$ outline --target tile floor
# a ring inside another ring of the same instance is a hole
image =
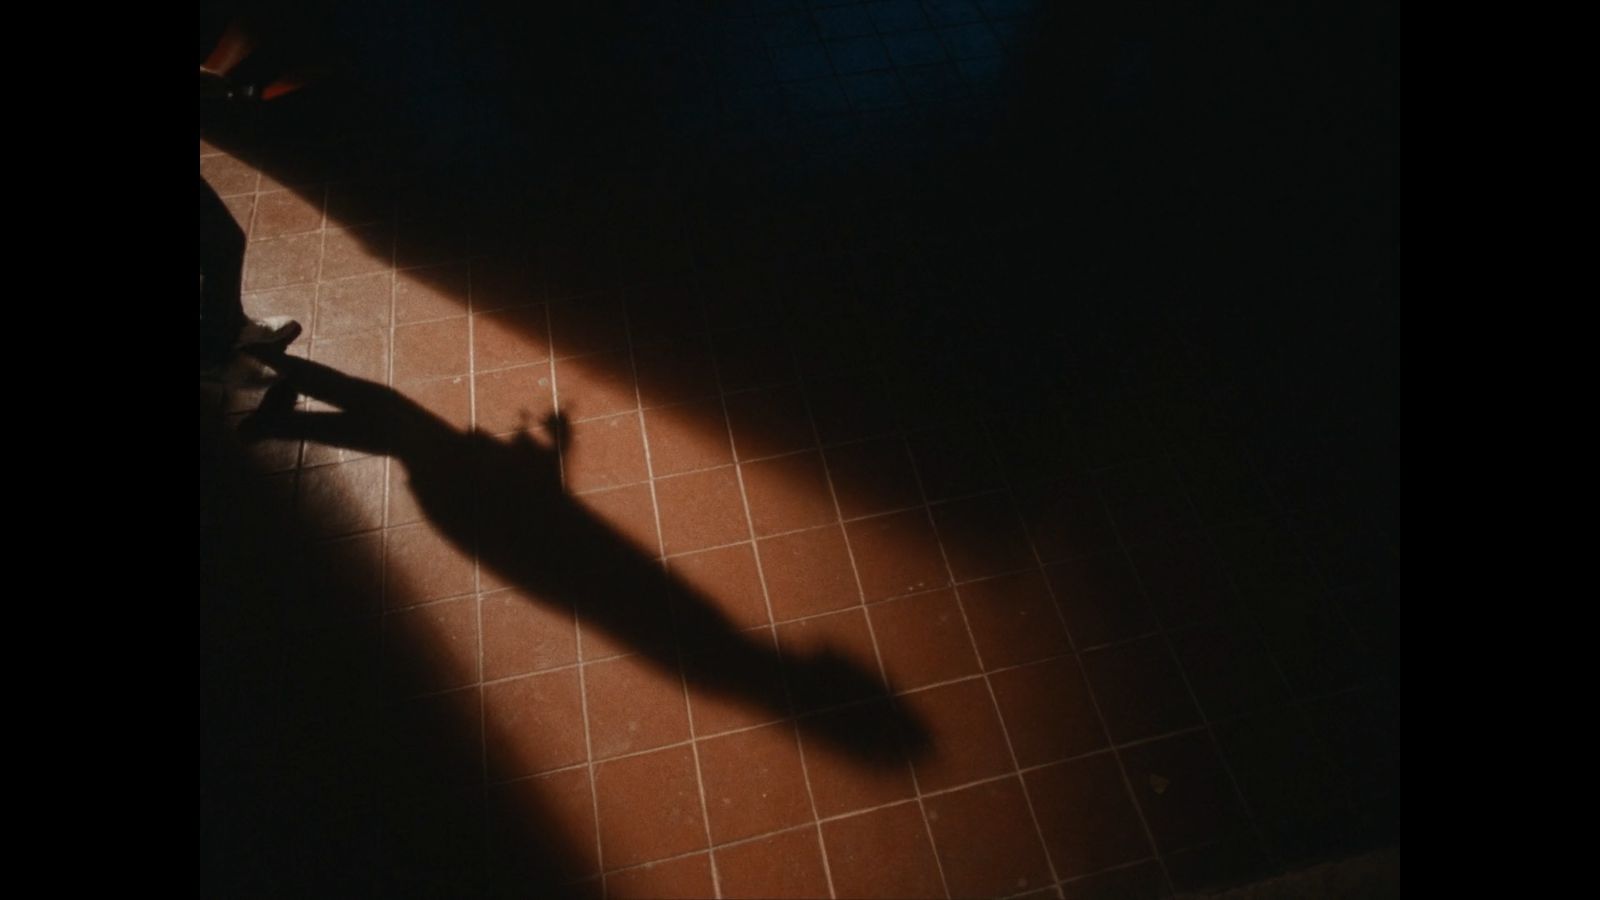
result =
[[[445,447],[472,429],[523,449],[514,479],[465,452],[425,463],[385,441],[241,440],[234,431],[261,393],[202,389],[205,876],[218,893],[662,897],[1153,897],[1241,881],[1398,840],[1395,543],[1340,496],[1328,471],[1259,436],[1197,338],[1170,322],[1135,333],[1131,358],[1016,333],[1038,330],[970,301],[993,257],[974,247],[970,224],[947,233],[861,195],[817,196],[799,222],[731,218],[723,206],[635,212],[627,197],[585,214],[582,229],[460,234],[410,207],[403,167],[364,172],[326,163],[365,137],[359,132],[268,154],[249,143],[201,142],[200,168],[248,234],[244,304],[253,315],[293,315],[307,327],[293,354],[379,386],[390,401],[434,415]],[[916,65],[960,77],[965,61],[990,58],[1029,3],[770,4],[772,14],[731,24],[758,30],[778,86],[813,84],[789,99],[862,112],[930,86]],[[470,497],[463,517],[438,512],[454,491]],[[312,398],[299,415],[336,410]]]

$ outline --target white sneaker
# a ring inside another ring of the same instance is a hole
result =
[[[294,341],[303,331],[298,322],[286,316],[276,316],[258,320],[248,320],[241,329],[234,344],[234,350],[241,350],[249,348],[273,348],[280,351]]]

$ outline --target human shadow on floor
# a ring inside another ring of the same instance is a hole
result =
[[[562,490],[556,444],[566,429],[558,419],[545,423],[555,439],[546,446],[525,430],[508,440],[458,430],[392,388],[348,376],[317,363],[285,355],[264,360],[284,376],[240,428],[242,437],[305,440],[392,457],[404,464],[414,497],[431,524],[460,550],[476,553],[489,573],[538,600],[574,609],[581,622],[669,673],[680,668],[689,686],[740,705],[757,705],[783,717],[792,708],[799,713],[877,698],[888,727],[864,729],[849,716],[801,716],[801,726],[866,765],[896,765],[931,751],[929,729],[873,675],[829,647],[812,653],[779,652],[738,631],[728,616]],[[300,393],[338,408],[338,412],[300,410],[294,406]]]

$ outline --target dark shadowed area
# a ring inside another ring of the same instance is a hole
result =
[[[1399,846],[1399,12],[1375,3],[1051,3],[1028,0],[627,0],[581,3],[300,1],[201,5],[201,58],[233,21],[253,38],[236,85],[306,84],[272,101],[205,102],[199,168],[244,233],[244,308],[303,323],[272,391],[201,389],[201,887],[206,896],[1162,896],[1241,885]]]

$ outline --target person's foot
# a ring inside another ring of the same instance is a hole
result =
[[[247,320],[235,340],[234,349],[258,355],[269,355],[280,353],[302,333],[302,328],[298,322],[286,316],[277,316],[258,320]]]
[[[293,410],[299,394],[289,383],[280,380],[268,389],[257,409],[243,419],[238,425],[238,434],[243,441],[252,442],[271,436],[274,426]]]
[[[220,361],[201,365],[200,381],[225,387],[245,389],[266,387],[277,381],[276,374],[269,367],[247,353],[242,352]]]

